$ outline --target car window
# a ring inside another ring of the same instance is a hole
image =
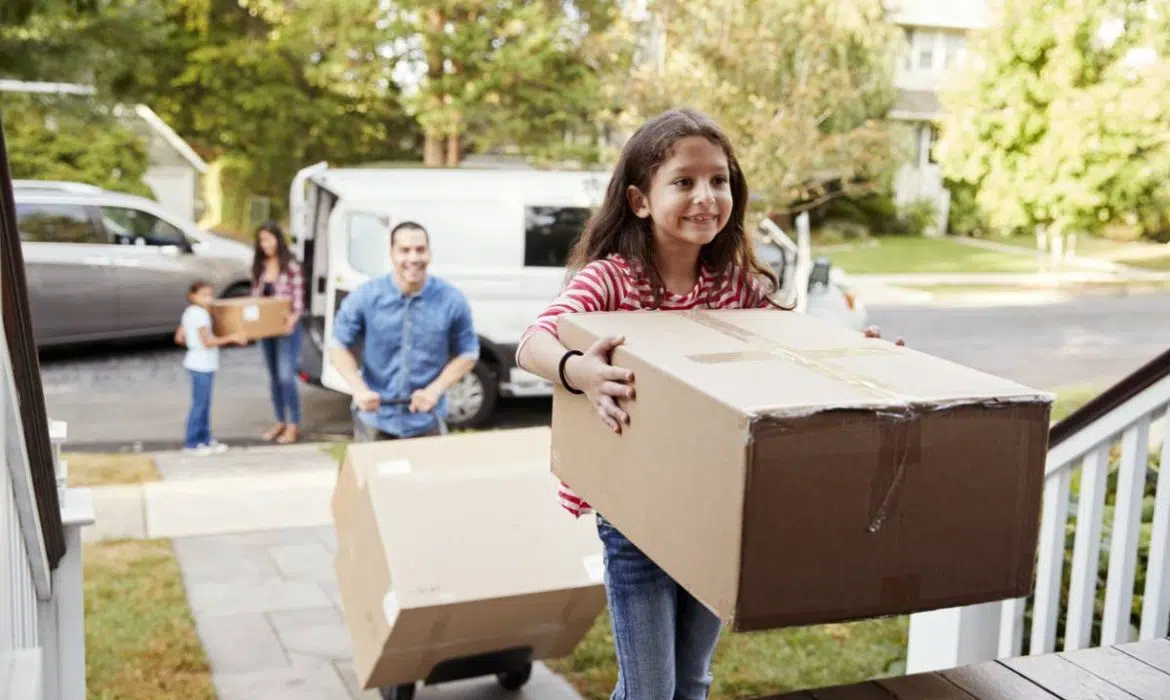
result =
[[[126,245],[179,246],[186,246],[186,236],[180,229],[153,215],[140,210],[120,207],[100,207],[103,224],[115,243]]]
[[[18,227],[22,241],[34,242],[96,244],[100,242],[97,230],[85,207],[81,205],[46,203],[17,203],[16,210]]]
[[[592,211],[584,207],[566,207],[532,206],[525,209],[525,240],[524,265],[528,267],[563,267],[566,263],[570,250],[582,232]]]
[[[353,212],[347,217],[348,229],[348,262],[355,270],[372,277],[388,273],[390,268],[389,251],[389,231],[388,220],[384,217],[364,212]]]

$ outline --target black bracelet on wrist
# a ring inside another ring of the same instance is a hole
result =
[[[582,390],[572,387],[568,381],[565,372],[565,367],[569,358],[575,355],[580,356],[584,354],[580,351],[574,350],[570,350],[565,353],[559,362],[558,371],[559,379],[566,390],[573,394],[579,395],[584,393]]]

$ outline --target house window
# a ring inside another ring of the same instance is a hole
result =
[[[918,69],[928,71],[933,68],[934,56],[934,43],[935,35],[922,32],[919,36],[919,40],[917,48],[918,58]]]
[[[564,267],[570,251],[583,229],[591,213],[590,208],[580,207],[533,206],[525,208],[525,241],[524,264],[529,267]]]
[[[958,66],[961,60],[963,52],[965,48],[965,37],[961,34],[951,32],[945,35],[944,40],[944,69],[949,70]]]

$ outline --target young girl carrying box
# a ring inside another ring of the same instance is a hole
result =
[[[561,294],[523,335],[516,355],[519,366],[585,396],[595,407],[600,419],[619,435],[629,419],[615,399],[635,400],[635,379],[631,371],[608,363],[613,350],[624,341],[621,337],[603,338],[583,353],[567,351],[557,337],[556,319],[559,314],[598,311],[683,310],[699,307],[716,309],[778,307],[771,298],[779,283],[773,272],[757,261],[744,225],[749,189],[728,139],[713,121],[692,110],[669,111],[645,123],[626,144],[599,210],[594,214],[572,252],[569,268],[577,271]],[[606,587],[619,668],[613,700],[705,700],[712,681],[710,664],[720,633],[721,622],[636,547],[599,513],[596,521],[603,545]],[[576,516],[591,512],[591,507],[562,483],[559,495],[561,504]],[[865,334],[881,337],[873,326]]]
[[[210,424],[211,397],[214,377],[219,365],[219,346],[235,343],[244,346],[247,340],[243,332],[227,336],[216,336],[213,331],[212,320],[209,310],[214,299],[214,287],[209,283],[201,280],[193,283],[188,290],[188,306],[183,313],[180,326],[175,337],[176,343],[185,343],[188,348],[183,362],[191,379],[192,398],[187,421],[183,450],[189,453],[204,455],[224,452],[228,447],[212,438]]]

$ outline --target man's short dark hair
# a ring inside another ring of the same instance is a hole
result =
[[[401,230],[417,230],[423,232],[429,247],[429,232],[419,223],[412,221],[402,221],[392,228],[390,232],[390,244],[392,248],[395,243],[396,234]]]

